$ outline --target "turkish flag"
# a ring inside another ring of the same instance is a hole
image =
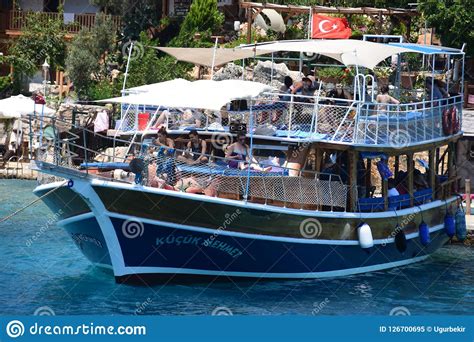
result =
[[[352,31],[346,18],[330,17],[318,14],[314,14],[312,18],[312,39],[348,39],[352,35]]]

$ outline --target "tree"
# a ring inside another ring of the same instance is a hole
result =
[[[162,0],[143,0],[139,1],[135,0],[90,0],[90,3],[103,9],[106,13],[118,15],[122,16],[122,20],[124,25],[123,32],[125,39],[137,40],[141,32],[147,30],[148,28],[157,26],[160,23]]]
[[[430,27],[434,27],[440,36],[443,45],[460,48],[463,43],[467,43],[466,50],[467,54],[472,56],[474,53],[474,7],[472,1],[460,0],[419,0],[419,7],[426,19]],[[471,1],[471,7],[466,3]]]
[[[210,35],[221,29],[224,19],[223,14],[219,12],[217,5],[217,0],[194,0],[191,5],[189,10],[181,26],[179,34],[176,38],[171,41],[170,45],[186,47],[194,47],[200,42],[196,42],[192,39],[196,33],[200,33],[202,41],[208,40],[210,43]]]
[[[81,30],[76,36],[72,42],[66,60],[66,69],[75,86],[78,95],[83,96],[87,94],[87,90],[93,83],[104,79],[107,75],[106,55],[110,52],[114,50],[114,41],[115,37],[110,20],[104,15],[97,15],[95,25],[91,30],[85,29]]]
[[[132,57],[130,61],[129,70],[126,87],[128,88],[148,84],[170,80],[177,78],[187,78],[188,65],[184,63],[177,63],[175,59],[169,56],[158,57],[157,50],[152,47],[158,45],[147,37],[146,33],[142,31],[139,42],[135,42],[137,53],[132,53]]]
[[[37,13],[31,12],[26,15],[24,28],[20,36],[14,40],[8,51],[8,58],[5,58],[5,62],[13,64],[14,68],[14,78],[15,82],[20,81],[23,76],[32,76],[36,72],[46,59],[51,67],[50,69],[52,73],[58,68],[63,68],[65,63],[66,49],[65,34],[62,21],[52,18],[47,18]]]

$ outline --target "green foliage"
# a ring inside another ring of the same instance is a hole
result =
[[[92,83],[87,90],[87,98],[91,100],[100,100],[115,97],[120,95],[121,86],[120,82],[112,82],[106,79],[96,82]]]
[[[65,60],[66,51],[65,34],[62,21],[42,16],[38,13],[32,12],[28,12],[25,19],[24,29],[22,30],[22,34],[18,38],[13,40],[8,52],[9,56],[9,61],[13,64],[15,72],[15,79],[24,76],[32,76],[44,62],[46,58],[53,72],[57,68],[63,68]]]
[[[0,98],[2,93],[9,88],[12,84],[10,76],[2,76],[4,77],[0,77]]]
[[[171,41],[170,45],[185,47],[189,47],[210,46],[212,43],[210,39],[211,34],[220,30],[224,21],[224,17],[217,7],[217,0],[194,0],[191,5],[190,9],[181,26],[179,34],[176,38]],[[196,42],[193,38],[196,33],[201,33],[201,39]]]
[[[123,33],[126,40],[130,39],[134,40],[138,39],[140,32],[144,31],[151,27],[157,27],[160,23],[162,1],[156,0],[142,0],[138,1],[134,0],[90,0],[91,4],[98,6],[108,13],[122,16],[122,20],[124,25],[123,29]]]
[[[324,68],[319,68],[317,71],[319,78],[330,78],[341,79],[344,75],[344,69],[341,67],[322,67]]]
[[[94,82],[98,82],[104,79],[107,75],[105,55],[114,49],[114,33],[109,19],[102,15],[96,18],[95,26],[90,30],[82,29],[72,42],[66,61],[66,69],[75,86],[78,96],[87,95],[87,90]]]
[[[440,36],[443,45],[452,47],[461,48],[463,43],[467,43],[466,52],[470,55],[474,55],[474,7],[472,1],[460,0],[419,0],[419,8],[424,14],[428,22],[429,26],[434,27]],[[471,2],[470,6],[466,3]]]
[[[138,43],[140,47],[141,56],[135,56],[130,60],[129,71],[126,87],[128,88],[148,84],[170,80],[176,78],[187,78],[189,77],[187,73],[191,67],[186,63],[177,63],[175,59],[169,56],[159,57],[158,58],[157,51],[158,50],[151,48],[157,44],[147,37],[146,33],[142,32]]]

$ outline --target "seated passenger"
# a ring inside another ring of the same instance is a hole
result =
[[[189,137],[190,141],[186,144],[187,150],[185,156],[193,161],[191,163],[206,163],[208,160],[207,155],[206,157],[207,144],[205,140],[199,138],[198,132],[195,130],[190,130]]]
[[[299,94],[310,97],[314,96],[315,89],[313,87],[313,81],[309,78],[308,77],[304,77],[301,82],[296,83],[291,91],[292,94]],[[298,99],[299,102],[314,102],[314,100],[306,97]]]
[[[336,87],[329,91],[326,95],[327,98],[338,99],[344,99],[349,100],[351,99],[351,95],[344,91],[343,86],[342,84],[336,84]],[[347,101],[342,101],[332,100],[334,101],[329,101],[333,104],[339,105],[343,105],[347,104]]]
[[[388,197],[392,197],[399,196],[400,194],[396,188],[396,183],[394,178],[390,178],[389,180],[388,178],[388,194],[387,192]]]
[[[289,76],[285,76],[284,81],[284,83],[280,89],[280,93],[283,94],[291,94],[293,89],[293,79]],[[283,101],[290,101],[290,97],[289,95],[287,96],[280,96],[280,99]]]
[[[249,146],[245,143],[246,139],[246,136],[244,132],[238,132],[236,141],[227,147],[225,158],[230,160],[228,162],[229,167],[233,168],[246,169],[249,167],[254,170],[259,171],[269,171],[272,167],[263,168],[259,166],[257,160],[253,156],[251,161],[250,158],[250,150]],[[249,166],[249,161],[251,163]]]
[[[158,132],[157,135],[157,139],[156,137],[153,141],[153,144],[156,146],[160,146],[170,148],[174,148],[174,142],[170,137],[169,139],[167,131],[165,127],[161,127]]]
[[[401,102],[400,101],[389,95],[389,88],[387,85],[383,85],[380,90],[380,92],[377,96],[376,98],[376,102],[383,104],[398,104]],[[384,105],[379,105],[379,111],[386,111],[388,106]]]

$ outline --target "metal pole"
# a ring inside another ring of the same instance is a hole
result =
[[[312,33],[312,9],[310,6],[309,14],[308,31],[308,39],[311,39]]]
[[[250,100],[250,107],[249,116],[250,114],[249,123],[250,143],[249,159],[249,163],[247,171],[247,179],[245,195],[245,202],[249,201],[248,200],[248,198],[250,183],[250,175],[251,165],[253,161],[253,118],[252,103]]]
[[[213,80],[214,73],[215,61],[217,49],[218,41],[218,37],[216,37],[215,42],[213,53],[212,63],[211,70],[211,80]]]
[[[271,57],[271,64],[272,62],[271,71],[271,84],[273,81],[273,77],[274,61],[274,52],[272,52]]]
[[[122,96],[125,90],[127,78],[129,70],[129,66],[132,52],[134,45],[133,41],[132,43],[131,41],[129,52],[127,61],[125,74],[124,77],[124,81],[122,89]]]
[[[471,187],[471,183],[470,179],[466,179],[465,182],[465,190],[466,208],[466,215],[471,215],[471,201],[470,197],[471,193],[470,191]]]

